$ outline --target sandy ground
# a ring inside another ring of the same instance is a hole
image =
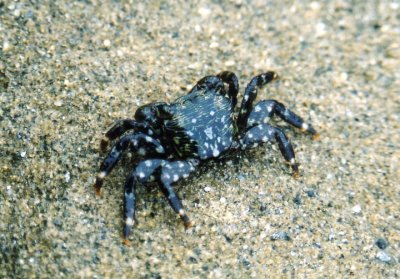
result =
[[[130,1],[7,1],[0,1],[0,253],[0,277],[5,278],[90,278],[244,278],[248,277],[345,278],[392,278],[400,276],[400,177],[399,173],[400,143],[400,3],[396,1],[225,1],[199,1],[189,4],[184,1],[146,1],[145,5]],[[132,117],[139,105],[155,101],[171,101],[187,92],[199,78],[228,69],[238,74],[241,90],[253,76],[266,70],[276,70],[282,79],[259,92],[259,99],[278,99],[312,123],[321,132],[321,139],[316,141],[282,122],[277,122],[292,140],[301,167],[300,178],[295,181],[275,145],[256,149],[221,163],[211,163],[189,180],[176,185],[185,207],[196,226],[186,231],[156,187],[139,187],[137,224],[131,237],[131,248],[122,244],[122,188],[126,175],[133,166],[126,157],[106,181],[102,198],[96,198],[92,186],[102,158],[98,145],[103,134],[116,119]]]

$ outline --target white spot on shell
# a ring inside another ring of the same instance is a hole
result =
[[[254,111],[257,112],[261,111],[261,110],[260,106],[256,105],[258,106],[255,106]]]
[[[152,138],[148,136],[146,136],[145,139],[147,142],[151,142],[152,140]]]
[[[262,139],[263,142],[267,142],[268,140],[268,139],[265,135]]]
[[[139,175],[140,178],[144,178],[145,176],[146,175],[142,172],[140,172]]]
[[[218,157],[220,153],[218,149],[215,148],[213,151],[213,155],[214,157]]]
[[[146,160],[148,161],[145,161],[145,165],[148,167],[151,167],[152,166],[152,162],[150,160]]]
[[[180,167],[178,168],[183,168],[184,166],[185,165],[181,162],[179,162],[178,166]]]
[[[211,116],[214,116],[215,114],[214,110],[213,112],[212,110],[210,113]]]
[[[197,118],[196,120],[195,118],[191,120],[192,123],[196,123],[197,122]]]
[[[174,183],[175,182],[178,181],[179,177],[178,175],[174,175],[173,178]]]
[[[213,132],[212,127],[210,127],[204,130],[204,131],[206,135],[209,139],[213,139]]]
[[[309,126],[307,123],[303,123],[301,127],[302,130],[308,130]]]

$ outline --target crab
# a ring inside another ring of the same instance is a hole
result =
[[[157,102],[148,104],[138,108],[133,119],[125,119],[117,121],[105,135],[101,143],[101,149],[105,151],[110,141],[115,141],[110,151],[101,164],[95,183],[96,194],[99,195],[104,179],[112,170],[125,152],[129,150],[135,157],[137,164],[128,176],[124,188],[124,215],[125,223],[123,233],[125,243],[129,243],[128,239],[135,221],[135,209],[136,199],[135,190],[138,184],[156,182],[167,199],[173,210],[180,216],[186,228],[190,228],[193,224],[183,208],[182,203],[173,187],[174,183],[186,178],[197,169],[200,164],[212,159],[223,158],[237,151],[256,147],[264,143],[276,141],[284,158],[291,168],[294,176],[297,177],[299,172],[292,146],[284,132],[279,128],[268,123],[274,115],[317,138],[318,134],[313,127],[296,114],[288,109],[281,103],[275,100],[263,100],[254,105],[258,89],[270,82],[277,79],[278,75],[272,70],[253,77],[246,87],[240,107],[236,109],[239,87],[238,80],[235,74],[226,70],[216,75],[207,76],[198,81],[188,94],[177,99],[173,103]]]

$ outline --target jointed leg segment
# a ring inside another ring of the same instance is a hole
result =
[[[173,209],[182,219],[186,228],[192,227],[192,223],[184,210],[180,200],[172,186],[172,184],[183,178],[187,178],[192,171],[194,171],[196,165],[196,161],[175,161],[171,162],[166,160],[158,159],[153,159],[140,162],[136,168],[127,179],[124,192],[124,212],[125,218],[124,237],[126,242],[134,223],[135,207],[135,202],[136,200],[134,191],[136,187],[137,183],[145,183],[153,181],[157,181],[160,188],[168,200],[169,203]]]
[[[298,175],[298,165],[296,164],[294,151],[290,142],[282,130],[267,124],[260,124],[255,126],[247,131],[244,136],[240,141],[241,149],[252,148],[258,146],[259,144],[271,141],[277,141],[280,150],[287,163],[291,166],[294,176],[297,177]]]
[[[136,153],[141,156],[150,155],[155,155],[162,156],[165,152],[164,148],[158,141],[154,139],[149,136],[142,133],[138,133],[134,134],[130,134],[123,137],[113,146],[111,150],[106,157],[101,165],[100,170],[95,183],[96,193],[100,195],[100,189],[103,183],[104,178],[109,174],[118,162],[122,156],[123,152],[129,148]]]
[[[153,132],[152,130],[147,124],[130,119],[121,119],[123,120],[118,120],[109,130],[105,135],[101,142],[100,147],[103,152],[105,151],[110,141],[111,141],[121,136],[126,132],[130,130],[135,130],[135,132],[140,132],[145,133],[151,136],[152,136]]]
[[[298,128],[311,134],[315,137],[317,137],[317,133],[315,129],[309,124],[305,123],[303,119],[299,116],[290,110],[286,108],[283,104],[275,100],[263,100],[256,104],[251,112],[247,121],[247,128],[250,128],[255,125],[263,123],[268,123],[271,117],[276,115],[286,122]]]
[[[247,121],[253,107],[253,102],[257,96],[257,90],[268,83],[278,78],[278,75],[274,72],[267,72],[257,76],[253,78],[247,86],[245,90],[244,95],[239,112],[237,123],[240,132],[244,131],[247,125]]]
[[[232,108],[236,107],[237,101],[237,95],[239,91],[239,87],[238,80],[236,76],[233,72],[225,71],[218,74],[217,77],[221,78],[221,80],[229,85],[228,91],[228,95],[231,100],[232,104]]]

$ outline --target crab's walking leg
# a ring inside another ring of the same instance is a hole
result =
[[[167,198],[171,206],[176,213],[180,216],[183,221],[186,228],[192,227],[192,223],[187,215],[184,210],[181,202],[172,186],[172,184],[183,178],[187,178],[191,172],[195,170],[195,167],[197,163],[196,161],[175,161],[173,162],[169,162],[162,166],[161,170],[161,174],[159,179],[159,183],[160,187],[164,194]]]
[[[111,141],[121,136],[126,132],[130,130],[134,130],[137,132],[143,132],[151,136],[152,136],[153,132],[151,128],[145,123],[134,121],[136,120],[128,119],[123,119],[115,122],[115,123],[108,131],[105,135],[105,136],[101,141],[100,147],[103,152],[105,151],[110,141]]]
[[[288,123],[302,130],[311,134],[314,138],[318,137],[317,131],[313,128],[311,124],[306,123],[302,118],[290,110],[286,108],[283,104],[275,100],[264,100],[257,103],[254,107],[249,116],[247,123],[247,128],[250,128],[255,125],[263,123],[268,123],[271,117],[272,117],[276,114],[278,116],[283,120]]]
[[[119,161],[124,151],[129,147],[140,156],[152,155],[156,155],[160,156],[165,153],[163,146],[156,140],[147,135],[140,133],[123,136],[116,144],[115,144],[108,154],[104,160],[101,165],[99,174],[97,176],[95,184],[96,193],[99,195],[102,184],[104,179],[111,171]]]
[[[247,86],[245,90],[244,95],[239,112],[237,123],[240,133],[244,130],[247,125],[247,120],[252,110],[253,102],[257,96],[257,90],[261,87],[274,80],[278,78],[278,75],[274,72],[270,71],[259,75],[253,78]]]
[[[237,97],[239,89],[238,79],[236,75],[232,72],[228,71],[223,71],[216,76],[222,79],[221,80],[229,85],[228,91],[228,95],[231,100],[232,104],[232,108],[234,108],[236,106],[237,102]]]
[[[298,177],[298,166],[295,160],[295,156],[294,151],[290,142],[282,130],[267,124],[260,124],[248,130],[240,141],[241,148],[244,149],[256,147],[260,144],[263,143],[276,140],[278,144],[280,151],[287,163],[291,166],[293,173],[294,177]]]
[[[137,183],[142,183],[149,182],[155,179],[153,175],[156,169],[165,161],[160,159],[152,159],[140,162],[132,173],[128,177],[125,184],[124,191],[124,212],[125,224],[123,233],[124,239],[125,244],[129,244],[128,238],[134,224],[135,220],[135,207],[136,203],[135,190]]]

